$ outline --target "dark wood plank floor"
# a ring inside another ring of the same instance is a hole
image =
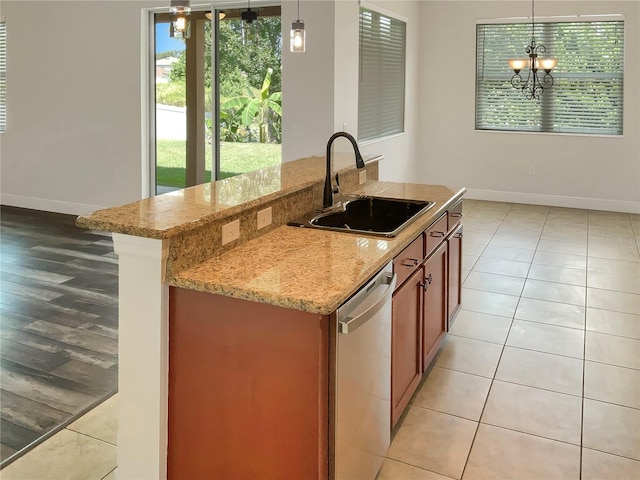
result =
[[[117,313],[117,261],[110,235],[76,228],[74,216],[1,206],[0,215],[0,448],[0,467],[5,466],[39,440],[72,421],[88,409],[112,395],[117,389],[118,318]]]

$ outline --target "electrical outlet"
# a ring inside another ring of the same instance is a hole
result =
[[[528,174],[531,175],[535,175],[535,166],[533,165],[529,165],[528,170]]]
[[[366,183],[367,176],[366,175],[366,169],[365,169],[358,171],[359,175],[359,185]]]
[[[257,212],[257,228],[258,230],[268,226],[272,223],[272,206],[264,209]]]
[[[221,241],[222,245],[227,244],[239,238],[240,227],[240,223],[239,218],[222,226],[222,237]]]

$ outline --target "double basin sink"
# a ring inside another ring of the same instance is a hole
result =
[[[293,226],[388,237],[394,237],[418,216],[431,208],[435,202],[427,201],[398,199],[368,196],[345,196],[340,203],[331,209],[310,215],[304,218],[287,223]]]

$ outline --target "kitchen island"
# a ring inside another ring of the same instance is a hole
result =
[[[367,159],[367,181],[362,185],[350,158],[335,160],[344,192],[390,197],[435,201],[435,206],[414,221],[393,239],[290,227],[285,223],[321,205],[325,158],[315,157],[117,207],[77,219],[80,226],[114,232],[114,246],[120,257],[120,414],[118,473],[123,478],[178,478],[190,464],[207,469],[206,457],[226,458],[219,471],[230,472],[229,459],[242,459],[242,477],[268,478],[264,472],[302,472],[305,478],[328,478],[331,458],[330,343],[332,332],[330,320],[336,309],[385,264],[397,257],[460,200],[465,189],[377,181],[377,157]],[[240,225],[239,238],[222,246],[222,226],[238,219]],[[271,207],[273,223],[258,230],[256,214]],[[244,355],[228,355],[232,345]],[[277,450],[285,454],[284,460],[273,455]],[[206,404],[206,398],[217,398],[217,403]],[[263,402],[259,396],[276,392]],[[268,372],[279,372],[273,379]]]

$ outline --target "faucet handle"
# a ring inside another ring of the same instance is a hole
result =
[[[332,186],[332,190],[334,194],[338,194],[340,190],[339,176],[337,172],[335,176],[336,182],[336,184],[333,188]]]

